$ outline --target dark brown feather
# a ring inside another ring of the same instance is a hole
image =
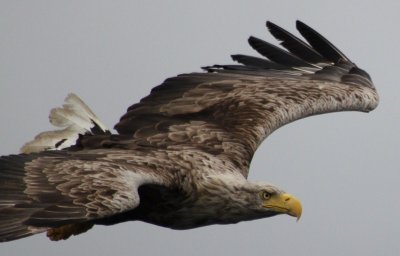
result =
[[[377,94],[367,73],[358,68],[327,40],[303,23],[297,22],[300,31],[310,41],[311,46],[272,23],[267,24],[272,33],[279,39],[285,41],[284,46],[293,51],[298,57],[295,56],[259,39],[250,38],[251,45],[271,61],[243,55],[233,55],[234,59],[244,64],[247,69],[234,68],[230,65],[217,65],[206,69],[212,73],[192,73],[170,78],[152,90],[150,95],[128,108],[127,112],[114,127],[118,132],[125,135],[132,134],[132,139],[124,141],[123,146],[135,148],[141,145],[166,148],[179,145],[195,147],[236,163],[239,169],[247,176],[247,168],[254,152],[263,139],[276,129],[287,123],[307,116],[335,111],[353,110],[368,111],[374,108],[378,102]],[[305,55],[299,54],[300,49],[306,49]],[[312,66],[317,63],[323,63],[322,67]]]
[[[250,39],[252,46],[270,60],[235,54],[233,58],[245,65],[216,65],[204,68],[209,73],[196,73],[180,75],[166,80],[138,103],[131,105],[115,126],[119,134],[110,135],[99,121],[90,123],[90,134],[81,132],[88,130],[88,125],[76,130],[80,135],[76,145],[58,152],[43,152],[0,157],[0,241],[7,241],[31,235],[51,228],[48,235],[54,239],[61,239],[85,230],[94,223],[111,224],[130,219],[138,219],[173,228],[189,228],[216,223],[229,223],[261,217],[253,212],[247,216],[251,202],[248,198],[233,203],[245,205],[240,209],[245,216],[229,215],[229,204],[242,194],[237,185],[230,187],[228,183],[234,181],[245,185],[251,160],[256,149],[264,139],[281,126],[293,121],[313,115],[339,111],[371,111],[378,105],[378,95],[368,74],[357,67],[334,46],[319,34],[299,21],[298,29],[310,44],[302,41],[277,26],[269,24],[269,29],[292,54],[258,39]],[[90,115],[94,116],[90,109],[73,94],[70,98]],[[263,217],[274,216],[276,212],[266,212]],[[279,193],[280,189],[270,186],[273,192]],[[65,121],[62,116],[55,120],[59,123]],[[62,134],[48,132],[44,136]],[[248,185],[247,191],[257,187]],[[231,192],[239,192],[232,198]]]

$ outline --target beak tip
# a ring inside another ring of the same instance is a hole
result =
[[[300,201],[300,200],[295,197],[291,195],[287,195],[290,199],[289,203],[290,205],[290,210],[289,215],[296,217],[296,221],[297,223],[300,219],[302,214],[302,205]]]

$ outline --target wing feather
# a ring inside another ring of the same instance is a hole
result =
[[[298,30],[301,34],[310,44],[315,50],[328,60],[334,63],[338,63],[340,60],[350,62],[350,60],[336,47],[319,33],[301,21],[297,21],[296,26]]]
[[[285,30],[271,23],[267,23],[269,30],[291,52],[287,52],[252,36],[249,41],[252,46],[268,60],[244,55],[232,55],[233,59],[245,65],[216,65],[204,68],[209,73],[196,73],[180,75],[169,79],[152,90],[150,95],[128,108],[127,112],[114,127],[120,134],[133,136],[131,141],[124,140],[124,147],[135,147],[142,145],[175,149],[193,147],[235,163],[243,175],[247,177],[249,164],[254,153],[260,143],[275,130],[284,125],[295,120],[318,114],[340,111],[360,111],[367,112],[373,110],[378,104],[378,94],[368,74],[353,63],[331,43],[314,30],[301,22],[297,22],[297,28],[310,44],[302,41]]]
[[[258,52],[272,61],[282,65],[294,67],[296,66],[305,67],[310,66],[308,63],[301,59],[282,49],[267,42],[262,40],[255,37],[250,37],[248,41],[251,46]]]
[[[151,93],[139,102],[130,106],[115,127],[119,134],[112,135],[83,101],[73,94],[68,96],[63,107],[53,110],[50,116],[51,123],[64,129],[57,131],[44,132],[23,147],[22,152],[31,154],[12,155],[0,157],[0,242],[25,237],[51,228],[49,235],[52,239],[61,239],[87,230],[95,222],[123,215],[136,208],[140,200],[137,188],[145,183],[184,191],[197,174],[215,165],[223,166],[229,172],[239,171],[246,178],[250,162],[255,151],[262,141],[275,130],[290,122],[313,115],[341,111],[372,111],[378,104],[378,95],[369,75],[353,63],[337,48],[313,29],[298,20],[297,27],[305,42],[272,23],[267,23],[268,29],[288,52],[260,39],[250,37],[249,44],[267,59],[243,55],[232,55],[233,59],[243,65],[216,65],[203,68],[209,72],[185,74],[165,80],[162,84],[152,89]],[[109,223],[119,222],[117,218]],[[59,151],[41,151],[50,149]]]
[[[290,33],[282,28],[271,22],[267,20],[267,26],[271,34],[277,39],[281,41],[281,45],[297,56],[305,61],[316,64],[326,62],[326,59],[323,57],[315,50],[300,39]]]
[[[169,172],[161,172],[146,166],[145,156],[123,157],[126,152],[112,150],[105,152],[69,152],[63,151],[47,152],[25,155],[13,155],[0,158],[0,241],[9,241],[44,231],[48,228],[53,228],[71,224],[77,224],[104,218],[128,211],[137,207],[140,201],[137,189],[144,184],[155,184],[169,187],[171,180],[168,176]],[[149,156],[146,160],[151,161]]]

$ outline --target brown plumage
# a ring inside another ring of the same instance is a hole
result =
[[[353,63],[326,39],[305,24],[297,21],[297,28],[309,44],[302,41],[273,23],[267,22],[268,29],[289,52],[251,36],[248,43],[266,59],[237,54],[231,57],[243,65],[216,65],[204,68],[207,72],[186,74],[171,78],[153,89],[149,95],[130,107],[115,127],[119,134],[111,134],[88,107],[74,94],[69,95],[64,106],[53,110],[50,116],[51,123],[63,129],[41,133],[22,148],[22,154],[0,157],[0,241],[9,241],[45,231],[52,240],[59,240],[86,231],[94,224],[108,225],[130,220],[139,220],[174,229],[185,229],[214,224],[225,224],[273,216],[284,213],[297,217],[301,216],[301,205],[297,199],[272,185],[247,181],[249,166],[254,153],[262,141],[275,130],[288,123],[308,116],[339,111],[358,111],[369,112],[378,105],[378,95],[368,74]]]

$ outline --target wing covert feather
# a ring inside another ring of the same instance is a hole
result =
[[[274,36],[283,41],[282,46],[289,48],[290,54],[259,39],[250,38],[251,45],[271,59],[265,60],[244,55],[232,55],[233,59],[245,65],[216,65],[204,68],[209,73],[196,73],[180,75],[169,79],[152,90],[150,95],[128,108],[127,113],[121,117],[120,122],[115,125],[115,129],[121,134],[134,136],[130,146],[145,145],[168,148],[178,146],[187,146],[194,147],[235,163],[247,178],[249,164],[254,153],[261,142],[276,129],[290,122],[313,115],[341,111],[359,111],[368,112],[376,107],[379,100],[378,95],[368,74],[353,63],[332,44],[304,23],[297,22],[300,31],[312,45],[309,45],[272,23],[266,23]]]
[[[264,139],[281,126],[299,119],[318,114],[341,111],[371,111],[378,105],[379,97],[368,73],[358,67],[335,46],[313,29],[298,20],[297,27],[305,42],[272,23],[267,21],[267,28],[286,50],[282,49],[260,39],[250,37],[249,44],[264,57],[256,57],[240,54],[232,55],[232,59],[241,64],[217,65],[202,68],[207,71],[176,76],[166,80],[138,103],[131,105],[115,126],[119,134],[111,134],[88,107],[75,95],[68,96],[64,107],[53,110],[50,119],[55,126],[63,126],[63,130],[42,133],[22,149],[25,154],[0,157],[0,241],[7,241],[27,236],[50,229],[50,238],[58,239],[59,232],[66,228],[68,235],[86,231],[93,223],[121,214],[130,214],[140,203],[138,189],[141,185],[148,184],[179,191],[183,197],[193,193],[197,178],[213,172],[240,173],[247,178],[250,163],[256,149]],[[43,151],[50,149],[64,149],[60,151]],[[154,203],[147,201],[144,195],[141,202]]]
[[[1,183],[0,190],[0,241],[15,239],[21,236],[27,236],[33,233],[44,231],[39,228],[59,227],[63,225],[80,223],[103,218],[134,209],[139,204],[140,200],[137,190],[142,184],[155,184],[170,187],[171,177],[160,159],[152,163],[151,160],[157,158],[150,155],[142,156],[138,153],[133,156],[126,156],[129,152],[118,150],[99,151],[74,152],[60,151],[6,156],[0,157],[0,179]],[[159,165],[163,165],[164,172],[157,170]]]

